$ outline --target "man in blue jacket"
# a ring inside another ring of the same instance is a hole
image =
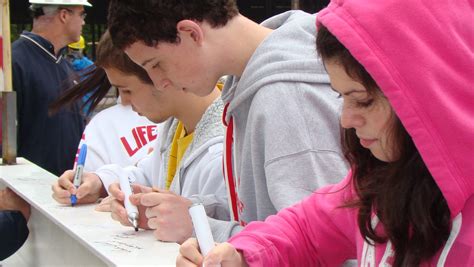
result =
[[[5,259],[18,250],[23,244],[28,236],[29,232],[27,224],[30,214],[30,206],[21,198],[8,188],[0,191],[0,261]]]
[[[12,61],[13,87],[17,94],[18,122],[18,155],[26,158],[41,167],[58,176],[68,169],[73,167],[75,155],[85,124],[79,105],[74,106],[70,109],[65,109],[54,115],[49,116],[48,107],[62,92],[73,84],[74,71],[69,63],[62,55],[63,50],[68,44],[79,40],[84,22],[85,15],[84,6],[92,6],[85,0],[30,0],[30,8],[33,18],[33,27],[31,32],[24,31],[12,45]]]

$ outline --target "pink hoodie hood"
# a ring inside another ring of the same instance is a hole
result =
[[[424,160],[446,199],[453,218],[461,211],[474,192],[474,20],[473,1],[408,0],[398,1],[373,0],[369,1],[351,0],[333,0],[328,7],[319,13],[317,22],[324,25],[348,48],[351,53],[368,71],[388,98],[396,113],[413,139]]]

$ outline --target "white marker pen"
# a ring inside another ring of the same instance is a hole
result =
[[[198,241],[201,252],[203,256],[206,256],[208,253],[215,245],[211,230],[209,224],[203,205],[200,203],[194,203],[189,209],[189,213],[191,217],[194,228],[195,233]]]
[[[135,231],[138,231],[138,210],[136,206],[131,203],[129,198],[132,194],[133,192],[129,178],[127,175],[121,175],[120,178],[120,187],[125,196],[124,202],[125,208],[127,212],[129,222],[132,224],[135,229]]]

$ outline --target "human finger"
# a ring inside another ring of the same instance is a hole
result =
[[[118,183],[112,183],[109,187],[109,194],[111,195],[115,198],[120,201],[124,201],[125,194],[124,196],[124,194],[120,188],[120,184]]]
[[[199,246],[196,238],[191,238],[187,240],[180,246],[179,251],[179,255],[182,257],[179,259],[177,259],[177,266],[179,266],[183,264],[182,266],[199,266],[202,264],[203,258],[199,250]]]

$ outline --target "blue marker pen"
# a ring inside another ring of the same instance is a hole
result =
[[[87,145],[83,144],[80,149],[80,154],[79,154],[75,172],[73,183],[77,190],[81,183],[83,170],[86,158],[87,152]],[[73,206],[77,203],[77,200],[76,195],[71,195],[70,198],[72,207]]]

